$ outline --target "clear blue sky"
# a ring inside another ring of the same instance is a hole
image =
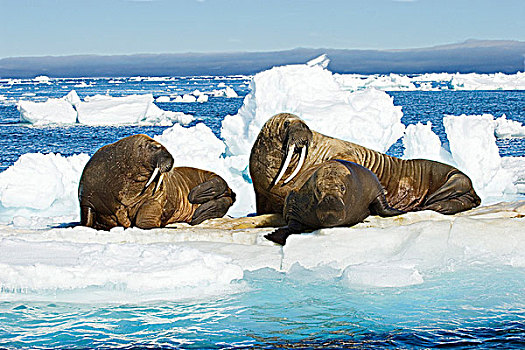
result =
[[[296,48],[396,49],[422,47],[459,42],[469,39],[525,40],[525,0],[285,0],[0,0],[0,57],[84,54],[109,54],[266,51]]]

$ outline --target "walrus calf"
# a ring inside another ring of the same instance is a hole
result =
[[[84,169],[80,180],[78,194],[81,213],[81,225],[106,230],[116,226],[148,228],[163,227],[170,223],[187,222],[193,225],[198,224],[207,219],[224,216],[235,200],[235,194],[221,177],[209,171],[188,167],[173,167],[174,159],[165,147],[146,135],[133,135],[101,148],[91,157]]]
[[[454,167],[441,163],[424,159],[404,160],[381,153],[353,143],[329,137],[309,129],[305,122],[293,114],[283,113],[274,116],[267,121],[261,130],[252,148],[250,156],[250,173],[255,191],[257,214],[282,213],[285,199],[291,191],[301,188],[308,179],[304,174],[312,167],[330,160],[338,159],[350,161],[359,164],[372,171],[377,177],[384,188],[388,203],[394,208],[404,211],[433,210],[445,214],[452,214],[470,209],[479,205],[481,201],[475,192],[469,177]]]
[[[333,160],[312,167],[313,173],[298,191],[292,190],[286,198],[283,213],[287,225],[265,236],[269,240],[284,246],[289,235],[303,232],[306,229],[314,229],[339,226],[352,226],[362,221],[370,215],[378,215],[384,217],[399,215],[405,212],[390,207],[386,200],[383,188],[376,176],[369,170],[355,163],[341,160]]]

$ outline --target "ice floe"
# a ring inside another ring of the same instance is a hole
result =
[[[129,124],[152,125],[170,125],[177,123],[187,125],[193,120],[193,116],[179,112],[166,111],[161,109],[153,103],[154,99],[152,94],[130,95],[119,97],[100,95],[88,96],[82,101],[73,89],[65,96],[61,98],[50,98],[43,102],[37,102],[22,100],[18,102],[17,107],[20,112],[22,122],[26,122],[36,125],[67,124],[79,123],[86,125],[122,125]]]
[[[409,213],[393,218],[371,217],[362,223],[350,228],[335,228],[318,230],[311,233],[290,236],[284,248],[273,244],[262,237],[273,228],[257,227],[256,218],[250,228],[249,218],[238,219],[236,227],[231,224],[237,220],[217,219],[193,227],[183,224],[173,227],[149,230],[116,228],[108,232],[83,227],[55,228],[43,230],[17,229],[0,225],[0,300],[43,298],[51,291],[54,301],[69,294],[61,295],[59,291],[77,291],[84,294],[82,300],[89,302],[103,297],[105,301],[119,299],[124,295],[145,300],[160,298],[178,299],[239,290],[246,287],[239,283],[245,272],[265,268],[288,272],[300,267],[312,270],[329,270],[340,276],[342,285],[354,288],[401,287],[424,283],[427,279],[439,274],[477,266],[510,266],[516,268],[525,268],[525,200],[478,208],[469,212],[448,216],[429,211]]]
[[[385,91],[401,91],[430,90],[434,91],[441,90],[525,90],[525,72],[519,72],[515,74],[505,74],[501,73],[487,74],[482,74],[472,73],[468,74],[454,73],[433,73],[410,75],[395,74],[381,75],[339,74],[335,75],[336,80],[346,89],[352,91],[364,90],[371,87]]]

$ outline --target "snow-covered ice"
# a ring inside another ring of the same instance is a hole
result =
[[[58,228],[43,230],[17,229],[0,225],[0,280],[2,291],[0,299],[9,300],[19,298],[44,297],[46,292],[54,291],[53,298],[57,298],[57,290],[83,290],[94,287],[107,292],[105,300],[121,299],[123,293],[129,293],[128,298],[139,292],[141,299],[160,298],[177,299],[224,291],[241,290],[246,287],[236,281],[243,278],[244,272],[267,267],[279,271],[289,271],[298,266],[309,269],[329,269],[341,277],[343,284],[352,287],[401,287],[421,283],[435,275],[471,266],[508,266],[525,269],[525,248],[524,229],[525,201],[510,203],[503,203],[452,216],[447,216],[428,211],[407,214],[393,218],[371,217],[363,223],[350,228],[335,228],[318,230],[308,234],[291,235],[284,249],[262,238],[273,228],[223,228],[226,219],[219,219],[194,227],[184,226],[148,230],[116,228],[109,232],[99,231],[84,227]],[[86,303],[102,296],[100,292],[82,296]]]

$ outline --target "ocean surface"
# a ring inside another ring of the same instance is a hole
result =
[[[104,290],[93,288],[20,291],[16,299],[0,301],[0,348],[54,348],[73,349],[96,348],[278,348],[440,348],[525,349],[525,269],[485,265],[453,268],[454,262],[450,261],[428,273],[423,284],[388,288],[348,286],[340,272],[325,267],[311,270],[296,266],[286,273],[267,268],[244,272],[244,276],[222,292],[177,298],[148,299],[146,290],[130,296],[127,290],[119,302],[121,287],[117,284],[106,285]],[[221,122],[226,115],[236,113],[249,90],[248,77],[200,77],[151,80],[143,79],[62,79],[43,84],[21,81],[17,83],[0,81],[0,94],[6,97],[0,101],[0,171],[7,169],[24,153],[92,154],[101,146],[132,134],[145,133],[152,136],[161,134],[167,127],[159,126],[85,126],[37,127],[21,123],[15,102],[21,98],[38,101],[50,97],[62,97],[74,88],[80,97],[107,93],[113,96],[151,92],[156,97],[168,94],[185,94],[194,90],[211,91],[223,83],[238,92],[239,98],[212,97],[205,103],[156,103],[161,109],[192,114],[196,119],[191,125],[203,121],[219,138]],[[503,115],[525,124],[525,91],[390,91],[394,104],[403,107],[403,124],[432,121],[434,131],[446,146],[447,141],[441,121],[444,115],[471,115],[488,113],[496,117]],[[521,138],[496,140],[501,156],[525,156],[525,140]],[[93,295],[112,292],[111,302],[87,302]],[[399,141],[387,152],[399,157],[403,152],[403,144]],[[0,293],[6,292],[0,284]]]

